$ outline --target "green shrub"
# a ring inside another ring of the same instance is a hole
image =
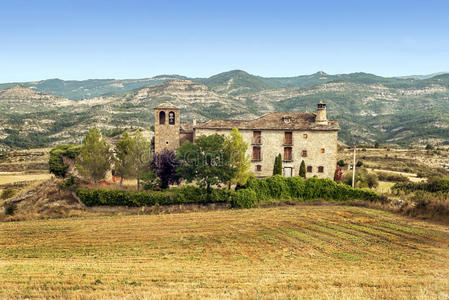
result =
[[[13,203],[9,204],[8,203],[5,207],[5,215],[14,215],[17,210],[17,206]]]
[[[378,195],[373,191],[363,189],[353,188],[344,184],[339,184],[329,179],[324,179],[312,178],[305,180],[299,176],[295,177],[290,177],[275,176],[261,179],[250,178],[246,186],[246,189],[250,189],[255,192],[259,201],[284,199],[301,200],[309,200],[320,199],[342,201],[353,199],[369,200],[372,201],[377,199]]]
[[[392,190],[408,192],[419,191],[424,191],[434,193],[440,192],[443,193],[449,193],[449,178],[434,178],[428,182],[416,183],[411,182],[407,183],[398,183],[393,186]]]
[[[88,206],[100,206],[104,205],[111,206],[143,206],[164,205],[176,204],[199,203],[213,203],[228,202],[232,191],[216,189],[212,189],[209,200],[207,196],[206,189],[202,189],[194,186],[184,186],[164,191],[134,191],[118,190],[96,189],[79,188],[76,193],[83,203]]]
[[[155,191],[149,192],[145,191],[143,192],[133,191],[115,190],[93,189],[80,188],[76,191],[77,195],[86,206],[100,206],[104,205],[113,206],[151,206],[157,203],[161,205],[173,204],[173,200],[168,193]]]
[[[60,183],[59,184],[59,188],[62,190],[67,190],[74,186],[75,184],[75,180],[74,176],[69,176],[71,177],[64,181]]]
[[[321,199],[328,200],[345,201],[351,199],[357,199],[373,201],[380,198],[374,191],[359,189],[355,189],[343,184],[338,184],[329,179],[323,179],[313,178],[306,180],[298,176],[288,178],[280,176],[272,176],[272,177],[260,179],[250,178],[245,187],[235,191],[220,189],[212,189],[210,196],[208,197],[205,189],[189,185],[164,191],[144,191],[140,192],[136,191],[112,190],[78,188],[77,194],[81,201],[88,206],[106,205],[115,206],[145,206],[196,203],[217,203],[230,202],[233,207],[246,208],[254,207],[255,205],[272,200],[294,200],[299,201]]]
[[[251,189],[241,189],[239,190],[231,193],[231,203],[233,207],[240,208],[249,208],[253,207],[257,204],[258,200],[258,199],[257,195],[255,191]]]

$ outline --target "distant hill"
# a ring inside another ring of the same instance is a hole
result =
[[[449,74],[445,73],[419,78],[413,76],[400,78],[396,77],[388,78],[366,73],[357,73],[332,75],[321,72],[293,77],[281,77],[269,78],[252,75],[239,69],[204,78],[189,78],[179,75],[162,75],[151,78],[122,80],[108,79],[94,79],[82,81],[66,81],[55,79],[24,83],[9,83],[0,85],[0,144],[12,147],[31,147],[68,142],[80,142],[84,133],[89,127],[98,126],[106,133],[117,127],[150,127],[153,121],[153,107],[168,100],[182,109],[182,118],[186,121],[194,119],[205,120],[215,118],[251,119],[271,111],[315,111],[317,102],[321,100],[327,102],[329,117],[337,120],[341,123],[340,141],[347,144],[357,144],[378,142],[401,146],[449,143]]]

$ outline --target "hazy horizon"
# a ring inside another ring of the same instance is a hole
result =
[[[186,77],[191,79],[198,78],[208,78],[215,75],[235,71],[242,71],[255,76],[266,78],[285,78],[301,76],[305,76],[312,75],[319,72],[324,72],[325,74],[333,76],[338,75],[350,74],[359,73],[364,73],[382,77],[387,78],[399,78],[403,77],[424,76],[436,76],[442,74],[449,74],[449,71],[444,71],[434,72],[427,74],[409,74],[397,76],[383,76],[376,74],[368,72],[360,71],[348,73],[330,73],[323,70],[319,70],[315,72],[307,74],[298,74],[290,76],[262,76],[258,74],[253,74],[241,69],[236,69],[232,70],[228,70],[202,77],[200,76],[187,76],[183,74],[166,74],[168,73],[156,74],[145,77],[131,77],[121,78],[117,77],[103,78],[83,78],[79,79],[63,78],[53,77],[55,78],[45,78],[36,80],[20,81],[10,81],[0,82],[0,84],[16,83],[33,82],[37,82],[49,80],[75,81],[100,80],[135,80],[153,78],[159,76],[181,76]]]

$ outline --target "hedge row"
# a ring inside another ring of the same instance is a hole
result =
[[[413,182],[407,183],[398,183],[393,186],[392,189],[395,190],[399,191],[399,190],[407,192],[418,191],[420,190],[434,193],[436,192],[449,193],[449,178],[444,178],[446,179],[441,179],[433,180],[432,182],[412,183]]]
[[[162,205],[196,203],[212,203],[229,202],[234,207],[248,208],[253,207],[268,200],[288,199],[300,201],[319,199],[343,201],[351,199],[376,200],[378,196],[375,192],[362,189],[354,189],[346,185],[338,184],[331,180],[312,178],[304,181],[301,177],[294,177],[286,178],[278,175],[269,178],[261,179],[251,178],[245,187],[236,191],[217,189],[213,189],[210,195],[207,195],[206,191],[197,187],[191,186],[186,186],[172,189],[165,191],[141,191],[143,192],[132,191],[78,188],[77,194],[81,201],[88,206],[97,206],[101,205],[116,206],[151,206],[157,204]]]
[[[119,190],[97,189],[78,188],[76,192],[77,195],[84,204],[88,206],[100,206],[104,205],[109,206],[139,206],[166,205],[176,204],[199,203],[210,203],[229,202],[231,191],[225,190],[213,189],[211,195],[208,197],[205,190],[191,186],[184,186],[186,187],[176,188],[166,191],[131,191]]]
[[[300,177],[288,177],[288,178],[276,175],[268,178],[260,179],[251,178],[247,183],[246,188],[255,191],[257,197],[260,201],[274,199],[284,199],[307,200],[321,199],[343,201],[351,199],[355,199],[368,200],[372,201],[377,199],[378,195],[373,191],[362,189],[355,189],[347,185],[337,183],[329,179],[324,179],[312,178],[305,180]]]

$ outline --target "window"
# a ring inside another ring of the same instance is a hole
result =
[[[292,148],[290,147],[284,147],[284,161],[292,161]]]
[[[261,172],[262,170],[262,165],[256,165],[256,171]]]
[[[321,148],[320,152],[323,153],[325,153],[325,148]]]
[[[253,144],[260,144],[262,143],[261,138],[261,131],[253,131]]]
[[[312,172],[312,166],[307,166],[307,172],[310,173]]]
[[[261,161],[261,151],[260,147],[253,147],[252,160],[255,161]]]
[[[321,173],[325,172],[324,171],[324,167],[323,166],[319,166],[318,168],[318,172]]]
[[[163,111],[162,110],[159,114],[159,124],[161,124],[161,125],[165,124],[165,112]]]
[[[307,150],[303,150],[302,153],[302,157],[307,157]]]
[[[304,133],[303,136],[304,139],[307,139],[308,138],[308,134]]]
[[[285,132],[284,139],[284,144],[287,145],[292,145],[292,132]]]
[[[171,111],[170,113],[169,111],[169,123],[170,125],[174,125],[175,123],[175,113]]]

